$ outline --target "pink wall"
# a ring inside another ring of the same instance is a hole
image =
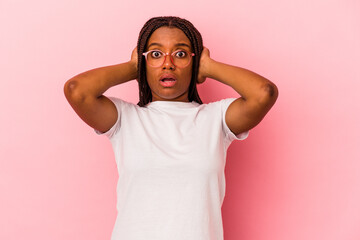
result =
[[[360,83],[359,59],[360,55],[360,8],[358,0],[272,1],[233,0],[229,1],[137,1],[55,1],[40,0],[30,1],[0,0],[0,64],[1,70],[0,129],[3,136],[0,140],[0,239],[63,240],[88,240],[109,239],[116,216],[115,210],[117,171],[110,142],[106,138],[96,136],[92,129],[77,116],[64,97],[63,86],[66,81],[78,73],[98,67],[128,61],[142,25],[151,17],[161,15],[177,15],[188,19],[197,27],[215,60],[247,68],[268,78],[278,86],[280,94],[277,103],[260,124],[252,130],[247,140],[232,143],[229,149],[226,169],[227,191],[223,208],[225,240],[319,240],[354,240],[360,238],[360,177],[359,128],[360,116],[358,98]],[[204,102],[239,96],[234,90],[212,79],[208,79],[198,90]],[[108,90],[105,95],[120,96],[127,101],[138,103],[137,83],[133,81]]]

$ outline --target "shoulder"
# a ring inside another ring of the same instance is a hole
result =
[[[142,108],[136,104],[126,100],[124,100],[120,98],[111,96],[112,97],[108,97],[117,107],[121,108],[121,109],[125,107],[127,108],[131,107],[129,108]]]
[[[202,105],[213,108],[219,108],[223,111],[227,109],[232,102],[236,100],[236,98],[224,98],[226,99],[222,99],[211,102],[204,104],[202,104]]]

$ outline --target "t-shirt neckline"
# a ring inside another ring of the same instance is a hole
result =
[[[150,102],[144,106],[147,107],[171,107],[188,108],[192,108],[200,105],[200,104],[194,101],[190,102],[174,101],[159,101],[160,100],[156,101]]]

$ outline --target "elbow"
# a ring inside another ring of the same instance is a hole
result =
[[[260,96],[259,95],[258,102],[262,105],[268,105],[272,106],[276,101],[278,97],[279,92],[277,87],[275,84],[271,83],[266,83],[262,88]]]
[[[276,85],[272,83],[267,83],[264,88],[265,94],[270,98],[274,98],[276,100],[278,96],[278,89]]]
[[[72,80],[68,80],[64,85],[64,87],[63,89],[65,97],[69,100],[83,100],[84,98],[84,96],[79,89],[79,84],[77,80],[75,79],[70,79]]]

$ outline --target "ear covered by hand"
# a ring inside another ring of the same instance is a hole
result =
[[[131,56],[131,58],[129,62],[134,65],[136,70],[136,75],[135,73],[133,73],[137,76],[138,68],[138,60],[137,45],[133,50]],[[136,76],[136,78],[137,82],[138,80]]]
[[[204,46],[203,45],[203,50],[201,54],[199,67],[199,71],[198,76],[197,83],[200,84],[204,82],[208,76],[208,71],[211,59],[210,57],[210,53],[209,49]]]

